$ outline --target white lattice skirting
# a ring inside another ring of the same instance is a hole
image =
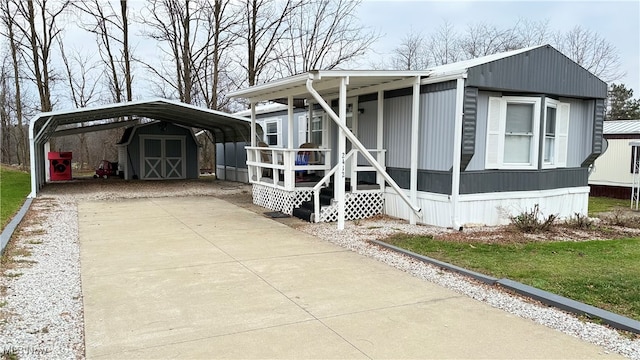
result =
[[[361,192],[357,193],[345,193],[345,220],[353,220],[371,217],[382,213],[384,206],[384,195],[380,192]],[[338,220],[338,207],[334,203],[334,205],[322,207],[320,211],[320,222],[334,222]]]
[[[310,189],[297,189],[294,191],[287,191],[258,184],[253,184],[252,190],[253,202],[255,204],[274,211],[279,211],[283,213],[291,215],[294,207],[299,207],[302,202],[311,200],[314,192]]]

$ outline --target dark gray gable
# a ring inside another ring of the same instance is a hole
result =
[[[551,46],[547,45],[536,48],[529,51],[473,67],[468,69],[467,86],[477,87],[492,90],[537,93],[579,98],[607,98],[607,84]]]

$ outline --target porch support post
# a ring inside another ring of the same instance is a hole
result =
[[[454,124],[453,158],[452,179],[452,192],[450,200],[451,204],[451,219],[452,227],[457,230],[461,230],[463,226],[459,223],[458,212],[459,205],[458,203],[459,199],[461,166],[462,129],[463,118],[464,114],[464,78],[457,78],[456,97],[456,105]]]
[[[290,95],[288,98],[288,128],[287,135],[288,139],[287,144],[287,148],[291,149],[294,148],[294,117],[293,100],[293,96]]]
[[[379,150],[384,149],[384,93],[383,89],[378,91],[377,110],[377,119],[376,142],[376,149]],[[385,190],[385,184],[384,177],[378,172],[376,172],[376,181],[379,186],[381,191],[384,192]],[[377,160],[380,165],[385,168],[385,152],[377,152]]]
[[[256,113],[255,102],[252,101],[250,105],[251,113],[251,144],[252,148],[257,146],[257,142],[256,121]]]
[[[338,230],[343,230],[345,223],[345,187],[346,179],[345,166],[346,144],[346,139],[344,131],[340,126],[338,136],[338,166],[336,174],[335,194],[338,205]],[[339,117],[340,123],[346,126],[346,94],[347,78],[343,77],[340,79],[339,94]]]
[[[250,105],[251,113],[251,135],[250,146],[255,148],[258,144],[256,126],[256,109],[255,102],[251,101]],[[251,168],[252,166],[248,164],[248,172],[249,182],[252,184],[254,172],[256,177],[255,181],[261,181],[262,172],[262,168]],[[250,150],[247,154],[247,160],[251,159],[254,161],[261,161],[261,155],[260,151]],[[228,180],[227,176],[226,167],[226,140],[223,132],[223,154],[224,158],[223,160],[224,166],[225,180]]]
[[[295,153],[288,151],[283,152],[283,159],[285,166],[285,175],[284,173],[285,186],[289,191],[293,191],[295,187],[295,172],[292,170],[295,164]],[[287,101],[288,112],[287,117],[287,122],[288,126],[287,131],[287,141],[286,148],[290,150],[294,148],[294,123],[293,100],[293,96],[289,94]]]
[[[412,204],[417,204],[417,189],[418,163],[419,133],[420,135],[419,126],[420,86],[420,77],[416,77],[413,84],[412,107],[411,132],[410,149],[410,196]],[[416,216],[414,212],[410,212],[410,225],[416,225]]]

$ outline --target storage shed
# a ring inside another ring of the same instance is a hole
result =
[[[338,221],[338,228],[344,228],[344,221],[383,213],[418,223],[458,228],[474,224],[493,225],[508,223],[509,217],[538,206],[544,214],[558,214],[561,218],[588,213],[588,168],[602,152],[602,132],[607,84],[549,45],[541,45],[417,71],[351,71],[347,70],[313,71],[240,90],[229,95],[250,100],[252,107],[252,129],[257,123],[256,105],[267,100],[288,103],[288,141],[283,149],[261,148],[255,140],[247,150],[249,178],[253,186],[254,203],[283,212],[305,211],[311,221]],[[329,148],[313,150],[322,161],[306,165],[296,164],[296,155],[306,150],[295,147],[293,129],[296,119],[294,104],[307,102],[307,122],[317,117],[323,119],[323,141]],[[310,170],[323,175],[312,184],[296,182],[296,172]],[[265,151],[273,155],[266,161],[261,156]],[[327,187],[334,190],[320,197]]]
[[[197,179],[199,175],[198,143],[192,129],[183,126],[161,121],[156,121],[150,123],[138,125],[126,128],[118,145],[118,170],[123,173],[125,179],[159,180],[164,179]]]

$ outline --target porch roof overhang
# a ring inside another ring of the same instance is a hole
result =
[[[348,77],[347,92],[349,96],[354,96],[372,93],[382,90],[391,90],[410,86],[416,77],[428,77],[432,72],[427,70],[421,71],[361,70],[318,70],[293,76],[243,89],[230,93],[230,97],[247,99],[252,102],[257,102],[281,99],[291,96],[295,99],[310,99],[311,97],[306,86],[307,80],[312,78],[315,90],[325,99],[333,99],[338,97],[339,91],[340,79]]]

